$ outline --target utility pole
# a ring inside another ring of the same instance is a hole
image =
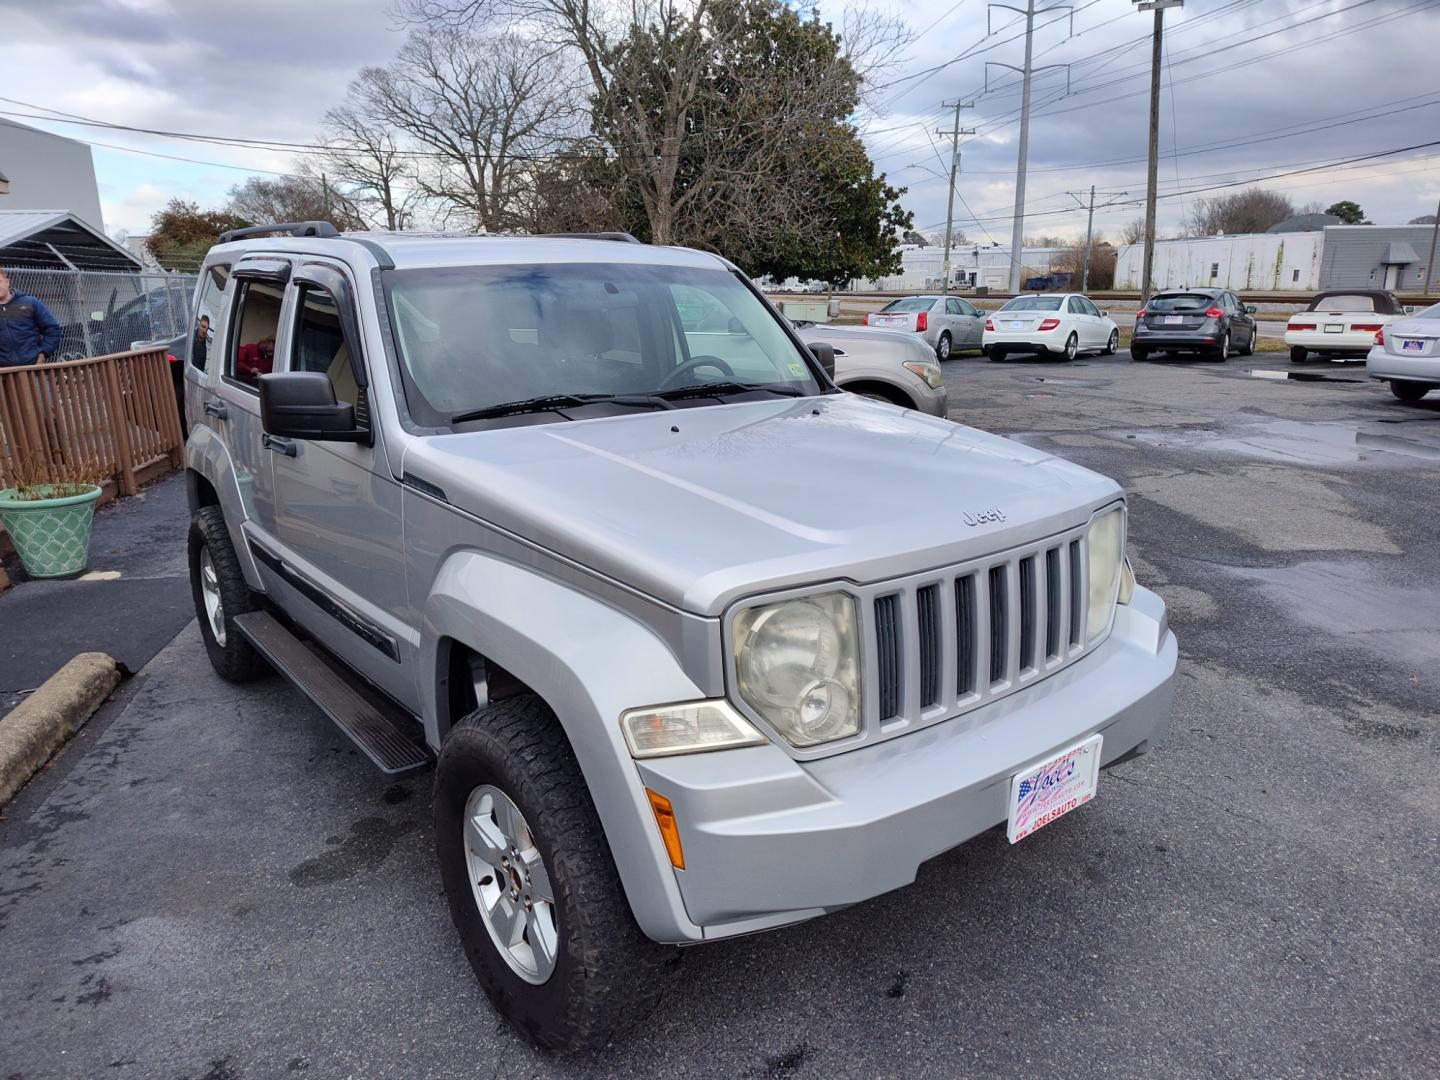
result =
[[[1095,209],[1096,189],[1093,184],[1089,190],[1086,239],[1085,243],[1082,282],[1082,292],[1088,293],[1088,288],[1093,240],[1093,220]],[[1112,204],[1115,199],[1128,195],[1128,191],[1101,192],[1112,201],[1102,205],[1101,209]],[[1076,199],[1082,207],[1087,205],[1082,197],[1083,193],[1067,192],[1071,197]]]
[[[948,295],[951,282],[951,256],[953,229],[953,207],[959,159],[958,142],[960,135],[975,135],[975,129],[960,129],[960,109],[965,108],[973,108],[973,102],[962,102],[958,100],[954,104],[955,114],[952,130],[948,132],[940,131],[936,134],[950,135],[952,142],[952,157],[949,176],[949,187],[942,273],[943,278],[942,295]]]
[[[1440,241],[1440,204],[1437,204],[1436,217],[1432,234],[1432,240],[1427,267],[1427,279],[1425,283],[1424,293],[1428,296],[1440,278],[1436,273],[1435,259],[1437,252],[1437,241]]]
[[[1028,157],[1029,124],[1032,76],[1035,71],[1065,67],[1067,72],[1067,96],[1069,92],[1069,65],[1045,65],[1040,68],[1033,68],[1033,37],[1035,16],[1063,9],[1069,11],[1073,35],[1073,8],[1068,5],[1052,5],[1036,10],[1036,0],[1026,0],[1026,7],[1021,8],[1002,3],[992,3],[987,10],[987,31],[991,30],[989,23],[990,12],[999,7],[1025,16],[1026,26],[1023,68],[992,62],[986,64],[986,91],[988,92],[988,71],[990,66],[1000,66],[1022,74],[1022,98],[1011,250],[1009,290],[1014,294],[1020,291],[1022,272],[1021,258],[1023,247],[1025,189]]]
[[[1135,0],[1139,11],[1153,11],[1152,59],[1147,184],[1141,298],[1142,304],[1149,299],[1152,290],[1157,192],[1160,109],[1160,94],[1164,11],[1168,8],[1179,8],[1185,0]]]
[[[321,176],[322,184],[322,188],[323,208],[325,219],[329,220],[331,216],[331,210],[330,191],[326,174],[322,172]]]

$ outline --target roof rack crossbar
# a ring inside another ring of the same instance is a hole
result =
[[[231,230],[221,234],[217,242],[222,244],[237,240],[274,233],[284,233],[294,237],[337,238],[341,233],[330,222],[314,220],[298,222],[271,223]]]

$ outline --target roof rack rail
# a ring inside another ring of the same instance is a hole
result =
[[[605,231],[601,232],[568,232],[532,234],[541,237],[597,240],[639,244],[643,243],[633,235],[627,232],[617,231]]]
[[[285,233],[294,237],[336,238],[341,235],[334,225],[325,221],[311,220],[313,221],[272,223],[230,230],[221,234],[216,243],[222,244],[237,240],[274,233]]]

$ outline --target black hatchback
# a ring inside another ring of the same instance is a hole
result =
[[[1191,289],[1156,293],[1137,313],[1130,351],[1133,360],[1144,361],[1154,352],[1193,352],[1223,361],[1228,359],[1232,351],[1246,357],[1254,352],[1258,330],[1254,319],[1255,307],[1243,305],[1234,293],[1220,289]]]

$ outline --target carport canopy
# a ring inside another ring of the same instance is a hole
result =
[[[49,269],[123,272],[143,269],[139,259],[128,250],[68,211],[60,210],[0,210],[0,266],[18,269]]]

